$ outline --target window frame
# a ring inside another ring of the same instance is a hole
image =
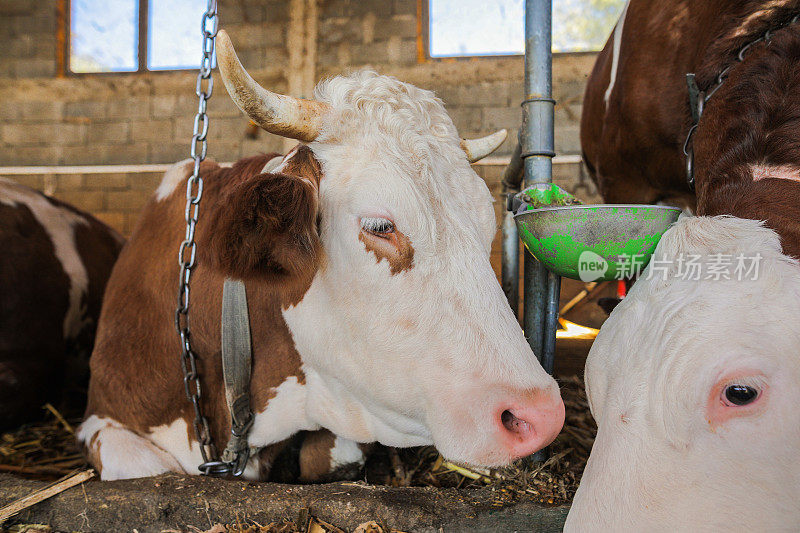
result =
[[[455,61],[495,59],[500,60],[514,58],[524,58],[524,52],[514,53],[481,54],[471,55],[431,56],[430,43],[430,33],[431,27],[429,5],[431,0],[418,0],[418,44],[423,48],[417,52],[420,58],[424,57],[426,61],[444,61],[448,62]],[[584,50],[560,52],[552,52],[552,57],[573,56],[577,57],[582,56],[600,54],[604,45],[597,50]]]
[[[69,77],[149,74],[190,72],[200,68],[199,62],[197,67],[161,69],[148,69],[147,60],[149,32],[149,0],[137,0],[138,12],[137,29],[138,33],[137,50],[137,58],[138,62],[136,70],[89,72],[75,72],[71,70],[71,30],[72,0],[59,0],[65,4],[61,31],[65,37],[62,49],[63,57],[63,70],[61,74]]]

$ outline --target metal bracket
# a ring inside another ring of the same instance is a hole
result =
[[[546,150],[537,150],[533,151],[524,152],[520,155],[524,159],[528,157],[534,156],[555,157],[556,153],[554,151]]]
[[[683,148],[683,152],[686,157],[686,170],[687,182],[692,191],[695,187],[694,164],[693,136],[697,129],[699,121],[703,115],[705,103],[707,99],[706,93],[700,90],[696,81],[696,75],[693,73],[687,73],[686,78],[690,107],[692,118],[692,125],[689,130]]]
[[[698,104],[701,92],[696,81],[696,73],[686,73],[686,81],[688,90],[690,110],[692,115],[693,124],[697,124],[700,118],[698,111]]]
[[[548,97],[531,97],[523,100],[520,105],[523,106],[527,103],[540,102],[548,102],[553,104],[554,105],[556,104],[556,100],[552,98]]]
[[[225,279],[223,292],[221,326],[222,362],[226,398],[231,418],[231,436],[221,458],[224,463],[228,464],[232,475],[239,476],[243,473],[250,454],[250,449],[247,437],[254,420],[250,405],[250,385],[252,358],[251,335],[245,285],[241,280]]]

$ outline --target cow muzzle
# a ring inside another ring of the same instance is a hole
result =
[[[501,446],[505,448],[509,458],[513,460],[525,457],[545,447],[555,439],[563,427],[565,416],[565,407],[560,395],[537,390],[526,399],[516,399],[504,404],[500,404],[495,410],[496,429]],[[525,398],[524,394],[516,398]]]
[[[564,424],[565,408],[556,386],[550,388],[517,391],[505,390],[501,393],[469,394],[471,401],[462,403],[448,412],[443,411],[434,422],[433,433],[435,444],[444,457],[454,461],[490,467],[503,466],[517,459],[528,456],[550,444],[557,436]]]

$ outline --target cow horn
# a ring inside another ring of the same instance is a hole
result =
[[[253,122],[270,133],[311,143],[319,135],[323,115],[330,109],[328,105],[317,101],[301,99],[274,93],[263,88],[248,74],[240,62],[229,37],[224,30],[220,30],[216,39],[217,62],[228,92],[235,103]]]
[[[460,144],[470,163],[473,163],[487,156],[496,150],[505,140],[507,136],[507,130],[502,129],[494,133],[477,139],[462,139]]]

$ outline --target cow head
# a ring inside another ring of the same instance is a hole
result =
[[[796,261],[782,253],[778,235],[757,221],[730,217],[696,217],[682,219],[664,235],[646,272],[607,320],[590,351],[586,367],[586,386],[592,412],[598,424],[598,434],[564,531],[719,531],[727,529],[774,531],[798,524],[800,425],[800,270]],[[704,266],[698,274],[687,274],[688,260]],[[718,276],[720,260],[729,261],[728,277]],[[742,256],[746,272],[736,270]]]
[[[377,441],[393,446],[436,445],[449,459],[494,466],[533,453],[553,440],[563,424],[564,408],[555,381],[543,371],[528,345],[490,265],[489,253],[496,226],[490,192],[468,163],[493,151],[504,139],[505,132],[475,141],[461,141],[441,101],[430,92],[369,71],[330,79],[317,86],[315,100],[299,100],[269,92],[256,84],[241,66],[224,31],[218,36],[218,61],[229,92],[239,107],[266,130],[305,142],[265,170],[286,177],[278,192],[299,216],[288,216],[278,227],[289,228],[297,237],[274,237],[289,258],[284,272],[304,263],[297,255],[319,257],[307,290],[284,307],[283,314],[302,358],[307,390],[306,410],[308,418],[341,436],[362,442]]]

